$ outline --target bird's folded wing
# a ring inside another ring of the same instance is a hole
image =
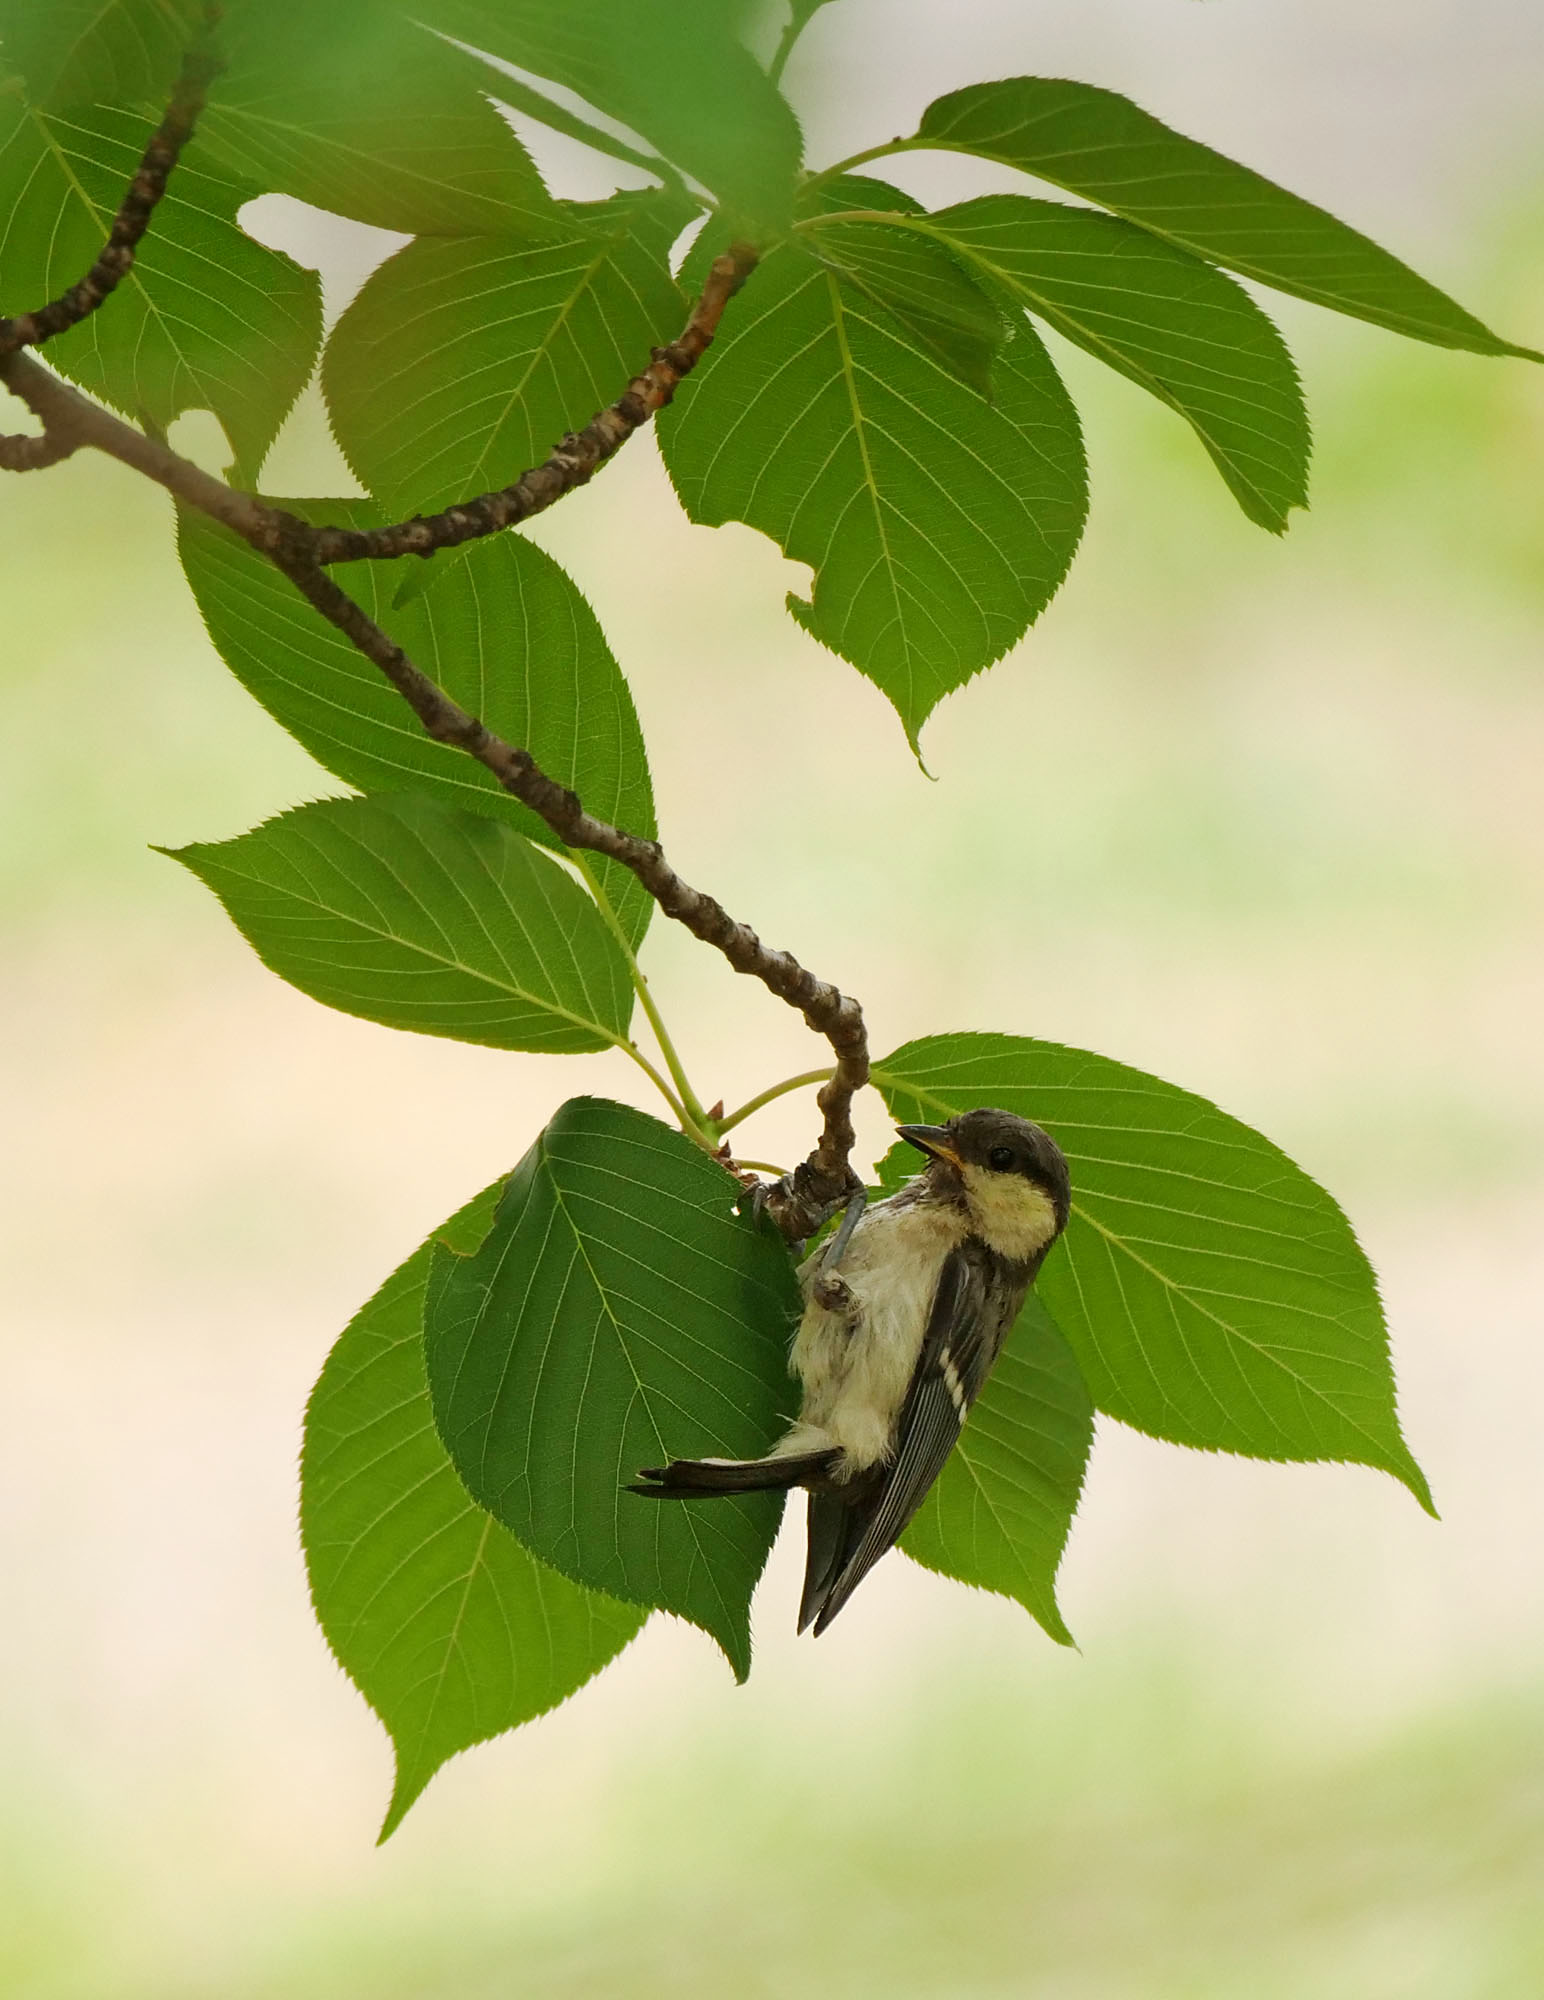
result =
[[[958,1439],[966,1414],[987,1380],[1012,1318],[991,1282],[994,1260],[980,1246],[965,1244],[946,1257],[932,1303],[919,1357],[897,1425],[897,1454],[871,1504],[849,1522],[844,1553],[817,1607],[806,1605],[817,1635],[829,1624],[873,1565],[893,1546],[922,1503]]]

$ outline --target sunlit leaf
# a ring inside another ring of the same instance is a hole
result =
[[[1279,332],[1243,289],[1217,269],[1116,217],[1006,194],[962,204],[927,218],[927,226],[1018,304],[1170,405],[1191,424],[1248,517],[1278,533],[1286,526],[1288,509],[1306,505],[1310,431],[1297,374]]]
[[[577,791],[590,811],[647,838],[655,833],[654,805],[641,732],[625,681],[587,602],[552,558],[518,536],[502,535],[475,543],[437,584],[430,600],[394,608],[391,599],[403,564],[355,564],[343,572],[348,590],[432,679],[506,741],[528,748],[548,775]],[[308,605],[274,566],[210,518],[189,510],[179,520],[182,563],[214,645],[243,685],[326,768],[360,791],[423,790],[448,803],[503,819],[543,845],[559,846],[544,822],[500,788],[490,772],[465,753],[429,740],[411,710],[377,668]],[[633,948],[647,929],[654,902],[621,864],[584,855]],[[367,501],[308,499],[276,502],[305,518],[360,527],[379,524],[384,516]]]
[[[858,292],[865,294],[901,322],[915,345],[984,397],[992,396],[992,364],[1006,337],[1002,313],[971,279],[940,240],[895,227],[845,223],[833,218],[807,239],[815,254]]]
[[[561,1702],[617,1654],[644,1621],[641,1610],[585,1590],[538,1562],[470,1498],[450,1463],[433,1422],[424,1365],[423,1304],[433,1245],[426,1243],[395,1272],[350,1323],[333,1348],[308,1404],[301,1468],[301,1530],[316,1615],[338,1661],[382,1720],[396,1749],[396,1780],[380,1838],[389,1836],[440,1766],[454,1753],[531,1719]],[[496,1185],[437,1232],[438,1239],[473,1250],[491,1223],[499,1189]]]
[[[931,1121],[986,1104],[1034,1119],[1055,1137],[1071,1163],[1073,1218],[1039,1278],[1038,1294],[1071,1345],[1097,1407],[1159,1438],[1272,1459],[1338,1459],[1377,1466],[1400,1478],[1429,1509],[1429,1490],[1399,1431],[1386,1330],[1373,1274],[1342,1212],[1330,1196],[1266,1139],[1196,1095],[1090,1052],[999,1034],[954,1034],[913,1041],[875,1065],[874,1079],[897,1119]]]
[[[51,109],[88,104],[130,105],[167,99],[188,47],[200,28],[202,0],[0,0],[0,41],[6,60],[26,78],[33,104]]]
[[[220,420],[235,454],[237,478],[249,482],[313,365],[322,329],[317,275],[243,234],[235,215],[256,190],[186,158],[177,169],[132,269],[103,309],[48,343],[47,359],[62,372],[130,417],[165,429],[186,409],[209,409]],[[12,314],[40,306],[82,278],[98,256],[153,128],[153,119],[97,106],[44,116],[20,96],[0,94],[0,312]]]
[[[597,111],[629,128],[665,159],[735,209],[766,223],[786,221],[801,150],[798,126],[791,110],[735,35],[737,9],[720,0],[544,0],[422,0],[417,16],[457,40],[578,94]]]
[[[964,151],[1014,167],[1090,200],[1193,253],[1288,293],[1434,344],[1492,354],[1531,354],[1502,340],[1398,259],[1331,215],[1209,147],[1179,134],[1117,92],[1066,80],[1020,76],[971,86],[935,100],[923,114],[915,145]]]
[[[420,238],[376,270],[329,339],[323,381],[335,434],[357,476],[394,518],[436,508],[512,482],[527,468],[542,462],[563,437],[620,396],[631,378],[647,365],[652,348],[677,337],[687,309],[670,273],[666,254],[689,210],[669,196],[632,194],[567,210],[574,222],[567,237],[537,245],[506,237]]]
[[[379,227],[419,234],[517,233],[536,239],[567,227],[519,139],[482,93],[484,66],[431,33],[414,18],[420,10],[379,0],[228,0],[218,38],[228,61],[200,121],[196,151],[216,157],[262,190],[282,193]]]
[[[795,240],[772,251],[731,305],[715,344],[658,425],[667,466],[691,518],[712,525],[740,519],[774,537],[787,555],[815,570],[811,600],[789,598],[790,609],[805,628],[871,678],[894,702],[912,743],[936,702],[1012,647],[1053,594],[1071,560],[1086,512],[1085,468],[1077,416],[1038,338],[1023,322],[998,355],[990,405],[922,350],[899,319],[826,269]],[[906,205],[906,198],[871,181],[840,183],[835,195],[866,207]]]
[[[507,1049],[566,1054],[599,1049],[624,1039],[633,996],[625,960],[591,899],[551,857],[501,822],[450,809],[419,793],[320,801],[293,810],[232,841],[185,847],[173,853],[214,891],[267,967],[322,1003],[382,1024]]]
[[[1055,1599],[1055,1577],[1078,1502],[1092,1439],[1093,1409],[1074,1355],[1035,1291],[1031,1293],[940,1477],[900,1543],[906,1553],[932,1570],[1017,1599],[1059,1643],[1072,1643]]]
[[[508,1180],[492,1230],[472,1257],[436,1252],[425,1318],[429,1376],[439,1430],[469,1491],[543,1560],[593,1589],[681,1614],[715,1636],[742,1680],[750,1665],[749,1600],[777,1528],[782,1496],[766,1494],[669,1503],[625,1491],[640,1469],[683,1455],[751,1456],[767,1449],[794,1399],[786,1357],[800,1305],[787,1252],[773,1232],[734,1212],[739,1184],[679,1133],[621,1104],[580,1097],[565,1104]]]

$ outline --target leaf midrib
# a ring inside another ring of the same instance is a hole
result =
[[[518,999],[540,1010],[554,1015],[572,1025],[592,1031],[614,1046],[625,1046],[626,1037],[598,1021],[576,1013],[548,997],[527,991],[512,980],[502,980],[455,957],[440,954],[348,911],[336,908],[324,901],[308,884],[309,895],[306,899],[315,910],[426,959],[437,965],[489,986],[502,995]],[[272,890],[276,885],[258,877],[243,873],[240,879],[261,889]]]

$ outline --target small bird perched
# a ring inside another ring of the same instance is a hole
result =
[[[801,1413],[765,1458],[680,1460],[641,1472],[633,1491],[659,1498],[693,1498],[799,1486],[808,1487],[808,1558],[797,1630],[824,1631],[877,1560],[894,1545],[939,1475],[1048,1251],[1067,1223],[1071,1195],[1067,1162],[1054,1141],[1036,1125],[1003,1111],[983,1107],[958,1115],[941,1126],[899,1125],[899,1135],[929,1157],[925,1171],[893,1197],[865,1208],[853,1203],[834,1237],[799,1269],[806,1304],[789,1363],[803,1390]]]

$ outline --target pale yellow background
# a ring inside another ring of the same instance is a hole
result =
[[[878,694],[796,631],[779,604],[805,577],[750,531],[689,528],[646,440],[540,530],[590,593],[636,687],[672,858],[762,931],[866,999],[877,1048],[944,1027],[1007,1028],[1101,1049],[1203,1092],[1271,1134],[1340,1195],[1384,1277],[1407,1426],[1445,1520],[1368,1470],[1272,1467],[1179,1452],[1103,1425],[1062,1579],[1081,1654],[1057,1651],[1017,1609],[889,1561],[819,1644],[792,1639],[798,1551],[781,1544],[757,1603],[758,1669],[740,1692],[705,1638],[659,1620],[617,1668],[552,1719],[454,1763],[379,1853],[388,1746],[311,1626],[296,1538],[294,1465],[303,1398],[337,1329],[428,1228],[511,1163],[565,1093],[643,1097],[623,1060],[502,1057],[331,1015],[267,975],[197,883],[146,845],[226,837],[331,785],[226,676],[179,581],[162,498],[105,463],[0,485],[5,1358],[0,1428],[0,1993],[32,2000],[462,2000],[627,1994],[1116,2000],[1533,2000],[1544,1988],[1544,1229],[1544,373],[1414,346],[1284,304],[1319,436],[1312,512],[1279,544],[1246,524],[1179,421],[1075,355],[1066,372],[1086,411],[1096,499],[1085,551],[1039,630],[929,726],[927,782]],[[1034,69],[1112,84],[1370,229],[1512,338],[1544,342],[1544,17],[1531,1],[843,4],[820,15],[790,73],[819,159],[907,128],[930,94],[981,75]],[[819,1057],[798,1021],[661,925],[648,961],[702,1091],[735,1100]],[[387,243],[266,202],[253,226],[327,260],[333,308]],[[278,446],[271,486],[346,491],[314,402]],[[809,1102],[792,1099],[747,1131],[747,1149],[790,1158],[808,1140]],[[907,185],[948,198],[1000,178],[910,162]],[[560,193],[601,193],[553,150]]]

